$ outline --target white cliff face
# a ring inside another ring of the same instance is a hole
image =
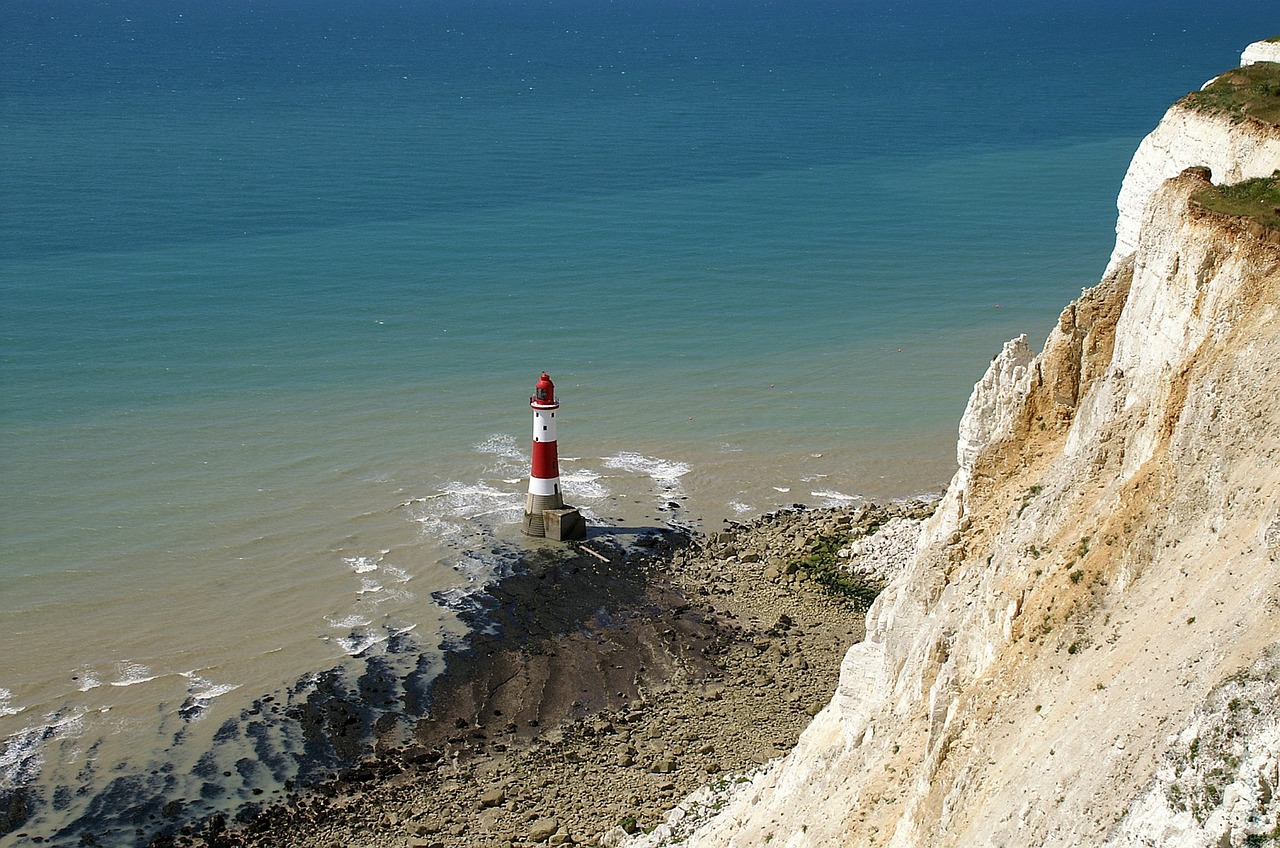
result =
[[[1187,167],[1204,166],[1211,170],[1214,184],[1229,184],[1252,178],[1270,176],[1280,165],[1280,138],[1251,126],[1237,126],[1226,116],[1209,115],[1184,106],[1174,106],[1164,117],[1159,124],[1142,142],[1127,171],[1118,197],[1117,240],[1106,271],[1111,272],[1136,249],[1142,211],[1151,195],[1162,182],[1175,176]]]
[[[959,495],[966,487],[975,459],[992,443],[1007,436],[1014,426],[1014,417],[1023,404],[1030,385],[1032,354],[1025,333],[1005,344],[982,378],[974,387],[960,423],[957,444],[957,460],[959,472],[951,487]]]
[[[847,652],[837,692],[788,756],[741,783],[717,815],[693,832],[648,836],[645,845],[742,846],[1203,846],[1264,844],[1280,835],[1280,390],[1280,236],[1194,207],[1188,197],[1207,183],[1197,171],[1155,179],[1174,160],[1214,167],[1214,181],[1263,166],[1258,149],[1276,151],[1265,174],[1280,166],[1280,138],[1232,140],[1230,130],[1175,107],[1157,131],[1168,158],[1155,168],[1150,137],[1129,171],[1151,186],[1122,195],[1122,205],[1144,198],[1130,246],[1099,284],[1066,309],[1039,356],[1032,357],[1024,338],[1008,343],[976,387],[961,424],[956,477],[922,534],[915,558],[867,613],[867,638]],[[1195,144],[1214,147],[1210,163]]]
[[[1260,41],[1250,44],[1243,52],[1241,58],[1241,65],[1245,66],[1259,62],[1273,62],[1280,63],[1280,41]]]
[[[1280,137],[1261,126],[1236,123],[1226,116],[1206,114],[1182,105],[1174,105],[1158,125],[1141,143],[1127,171],[1117,200],[1118,214],[1116,226],[1117,240],[1105,273],[1112,273],[1136,248],[1142,213],[1150,196],[1161,183],[1194,166],[1209,167],[1215,184],[1229,184],[1252,178],[1270,176],[1280,165]],[[1262,61],[1280,62],[1280,42],[1255,42],[1242,53],[1241,65]]]

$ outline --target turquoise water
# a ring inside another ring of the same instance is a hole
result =
[[[455,627],[450,604],[508,565],[528,467],[528,396],[541,369],[553,375],[563,404],[559,447],[569,499],[586,507],[598,534],[670,522],[706,527],[796,501],[814,505],[935,492],[954,471],[954,428],[972,385],[1004,340],[1025,331],[1037,345],[1078,289],[1096,282],[1112,246],[1115,195],[1132,150],[1174,99],[1235,62],[1243,45],[1276,29],[1265,5],[1068,3],[1048,12],[1000,2],[959,13],[942,4],[595,3],[315,4],[19,3],[0,8],[0,357],[4,378],[0,505],[0,794],[30,784],[43,804],[19,832],[51,833],[83,811],[49,804],[57,784],[94,793],[113,769],[188,768],[221,720],[259,697],[412,632],[428,653]],[[193,698],[206,710],[192,721],[178,713]]]

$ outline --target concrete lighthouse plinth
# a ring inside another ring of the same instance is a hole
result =
[[[554,394],[554,386],[548,374],[542,372],[529,405],[533,411],[533,445],[530,477],[522,528],[526,535],[544,537],[562,541],[585,538],[586,524],[579,511],[564,504],[558,469],[556,413],[560,405]]]
[[[544,530],[543,534],[546,538],[556,541],[568,541],[584,539],[586,535],[586,521],[576,507],[565,506],[559,508],[547,509],[542,512],[542,519]]]
[[[531,493],[527,495],[522,528],[524,534],[532,536],[547,536],[545,513],[565,509],[562,499],[558,496],[535,495]]]

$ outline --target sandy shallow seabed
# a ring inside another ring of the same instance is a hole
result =
[[[530,556],[518,572],[490,589],[473,613],[477,632],[432,685],[429,705],[407,703],[410,685],[361,686],[360,705],[341,695],[290,717],[335,748],[357,745],[342,729],[357,724],[351,711],[382,706],[373,725],[373,756],[290,793],[286,801],[196,823],[156,821],[138,831],[138,843],[159,846],[382,846],[401,848],[559,844],[614,845],[629,832],[653,830],[684,797],[701,786],[732,787],[742,774],[786,752],[833,691],[845,649],[863,636],[863,609],[826,590],[797,562],[822,541],[841,547],[841,567],[866,586],[880,586],[909,555],[932,503],[907,502],[816,510],[784,509],[707,536],[672,531],[644,537],[627,549],[598,537],[582,546],[546,548]],[[80,834],[80,844],[97,844],[94,834]]]

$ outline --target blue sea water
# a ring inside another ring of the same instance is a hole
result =
[[[19,785],[99,787],[112,767],[181,760],[172,735],[201,736],[177,710],[193,697],[209,708],[209,734],[223,712],[409,631],[429,650],[453,627],[447,602],[502,568],[494,544],[514,545],[527,463],[528,395],[541,369],[551,371],[564,404],[560,435],[566,488],[601,528],[680,522],[700,527],[796,501],[816,504],[934,492],[953,472],[955,425],[971,387],[1004,340],[1025,331],[1037,345],[1078,290],[1097,281],[1113,243],[1114,199],[1131,152],[1174,100],[1235,63],[1247,42],[1275,34],[1280,18],[1266,2],[1017,3],[712,2],[161,2],[7,0],[0,16],[0,680],[0,796]],[[52,833],[79,813],[43,805],[21,832]]]

